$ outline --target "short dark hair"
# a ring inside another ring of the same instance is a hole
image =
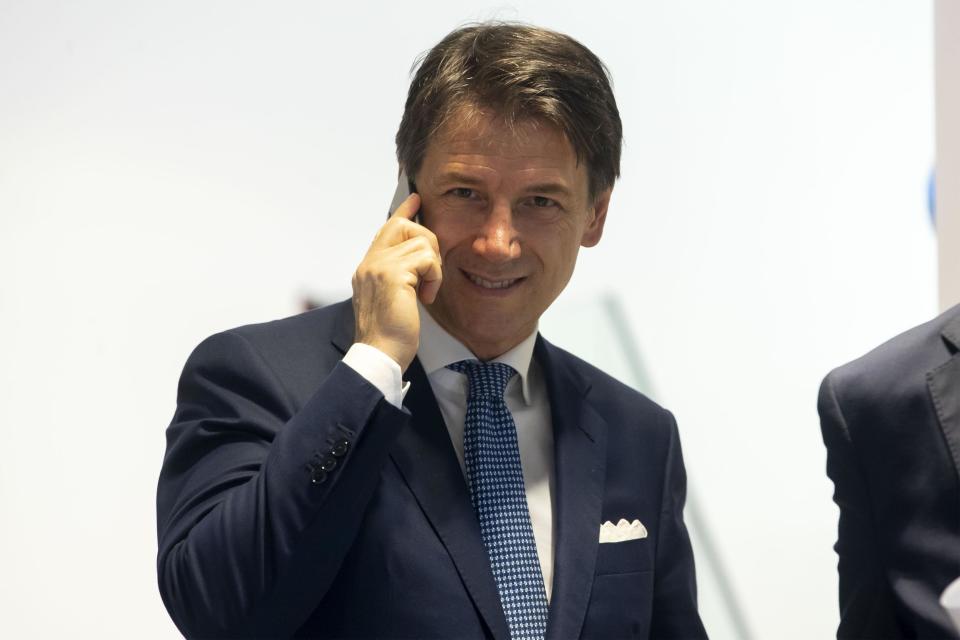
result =
[[[422,57],[410,86],[402,119],[396,137],[398,161],[412,179],[420,168],[430,139],[460,107],[469,106],[491,109],[509,124],[530,120],[542,121],[556,127],[565,134],[580,161],[586,162],[591,199],[613,185],[620,172],[622,127],[607,68],[595,54],[571,37],[550,30],[522,24],[497,22],[465,26],[450,33]]]

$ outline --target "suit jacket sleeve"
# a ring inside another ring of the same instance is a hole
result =
[[[686,493],[686,478],[677,425],[672,415],[668,413],[670,425],[662,502],[661,531],[656,554],[656,577],[650,637],[660,639],[679,639],[708,638],[697,609],[697,594],[693,553],[683,516]]]
[[[336,363],[310,399],[299,407],[265,358],[242,334],[227,331],[203,342],[188,359],[179,384],[177,410],[167,433],[167,450],[158,486],[158,579],[163,600],[178,627],[186,636],[281,636],[293,633],[324,596],[353,540],[395,436],[408,423],[409,415],[386,402],[380,392],[344,363]],[[333,445],[347,439],[349,448],[321,483],[312,483],[309,466],[330,457]]]
[[[840,509],[838,536],[835,548],[838,555],[840,622],[837,632],[838,639],[897,638],[903,635],[892,613],[895,608],[884,571],[870,495],[835,388],[833,373],[822,382],[818,403],[823,438],[827,449],[827,473],[835,485],[834,500]]]

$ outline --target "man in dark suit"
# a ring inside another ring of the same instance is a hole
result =
[[[831,372],[821,386],[819,400],[822,433],[828,452],[827,472],[835,484],[834,498],[840,509],[838,542],[841,617],[837,638],[874,639],[905,638],[957,638],[956,632],[938,600],[945,587],[960,575],[960,381],[960,305],[929,322],[905,332],[858,359]]]
[[[354,276],[352,301],[270,323],[236,329],[213,336],[196,348],[183,371],[158,490],[159,583],[166,607],[187,636],[446,638],[704,638],[697,610],[693,557],[682,517],[686,482],[676,425],[670,412],[538,336],[537,321],[571,277],[579,248],[599,242],[614,181],[619,173],[621,124],[605,70],[592,52],[567,36],[527,26],[494,24],[457,29],[430,51],[414,77],[397,139],[398,156],[414,190],[379,231]]]

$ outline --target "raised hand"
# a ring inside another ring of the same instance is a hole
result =
[[[419,345],[420,320],[416,301],[418,297],[425,304],[433,303],[442,282],[441,260],[437,238],[431,231],[412,220],[421,205],[419,194],[411,194],[380,229],[352,278],[353,304],[356,321],[356,341],[376,347],[396,361],[404,372],[415,356]]]

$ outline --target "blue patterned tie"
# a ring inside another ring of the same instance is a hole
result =
[[[467,375],[469,384],[464,433],[464,454],[466,471],[473,507],[478,516],[482,538],[487,550],[503,609],[513,640],[544,638],[548,611],[543,579],[527,504],[515,423],[504,401],[504,392],[508,382],[517,372],[505,363],[466,360],[451,364],[448,368]]]

